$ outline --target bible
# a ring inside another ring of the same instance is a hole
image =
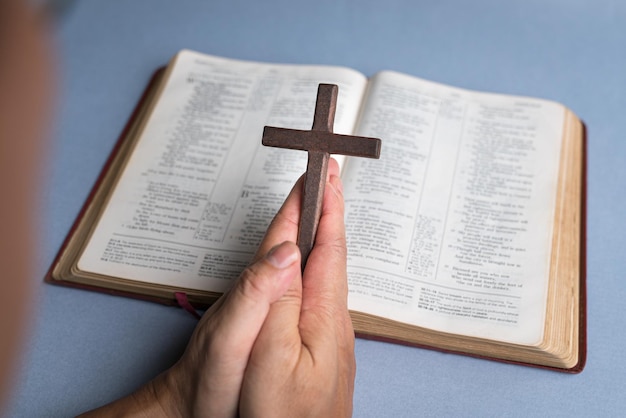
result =
[[[47,282],[173,304],[182,293],[194,306],[207,306],[226,291],[250,261],[273,216],[306,166],[306,152],[261,146],[264,125],[310,130],[318,83],[339,85],[334,133],[382,138],[380,160],[337,156],[344,186],[348,256],[349,307],[357,336],[562,371],[581,372],[586,359],[585,246],[585,126],[567,107],[549,100],[466,90],[391,71],[382,71],[368,78],[354,69],[334,66],[274,64],[228,59],[183,49],[156,73],[115,146],[87,200],[45,278]]]

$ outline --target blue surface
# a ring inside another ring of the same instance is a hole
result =
[[[57,28],[61,75],[58,121],[51,143],[51,158],[41,210],[42,238],[38,266],[41,275],[32,278],[39,302],[33,306],[33,327],[9,416],[70,416],[126,394],[171,364],[182,351],[196,321],[181,310],[133,300],[45,285],[40,282],[75,218],[118,135],[152,72],[183,47],[228,57],[275,62],[347,65],[370,75],[381,69],[392,69],[461,87],[541,97],[565,103],[586,121],[589,135],[588,218],[588,363],[582,375],[569,375],[370,341],[356,340],[357,368],[354,417],[457,416],[623,416],[626,412],[626,375],[624,317],[626,251],[626,142],[624,138],[626,114],[626,3],[619,0],[415,1],[303,1],[289,0],[241,1],[92,0],[77,3]]]

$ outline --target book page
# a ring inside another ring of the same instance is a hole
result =
[[[276,65],[231,60],[184,51],[176,57],[175,64],[119,182],[78,264],[80,270],[129,279],[193,289],[223,292],[250,261],[271,220],[299,176],[306,170],[307,152],[264,147],[260,144],[264,125],[311,130],[318,83],[331,83],[339,85],[335,133],[352,134],[367,81],[364,76],[352,70],[338,67]]]
[[[383,72],[373,78],[357,134],[382,138],[381,160],[350,159],[344,170],[349,260],[350,309],[445,332],[526,344],[539,343],[543,332],[559,159],[565,108],[555,103],[535,99],[465,91],[391,72]]]

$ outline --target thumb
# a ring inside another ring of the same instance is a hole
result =
[[[230,290],[219,309],[220,323],[219,331],[224,345],[232,349],[231,354],[236,356],[241,355],[247,358],[269,312],[271,305],[282,297],[290,286],[294,278],[300,274],[300,255],[298,247],[293,242],[284,242],[271,249],[265,256],[249,266],[243,271],[234,287]]]
[[[300,273],[296,263],[300,261],[300,255],[299,250],[295,243],[287,241],[274,247],[261,259],[247,267],[241,274],[237,283],[231,291],[232,297],[243,304],[250,302],[254,305],[267,305],[268,309],[270,304],[281,298],[293,280]]]

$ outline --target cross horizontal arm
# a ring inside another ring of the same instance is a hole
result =
[[[379,158],[381,147],[381,140],[377,138],[364,137],[336,134],[331,132],[300,130],[265,126],[262,141],[263,145],[267,146],[301,150],[310,151],[319,151],[331,154],[338,154],[374,158]]]
[[[325,185],[330,154],[340,154],[344,155],[374,158],[379,158],[381,149],[381,140],[376,138],[343,135],[332,133],[337,102],[338,89],[337,85],[319,84],[314,119],[312,130],[300,130],[265,126],[263,131],[262,144],[268,146],[308,151],[308,160],[302,196],[301,214],[297,241],[302,257],[301,261],[303,271],[309,255],[314,245],[322,208]]]

